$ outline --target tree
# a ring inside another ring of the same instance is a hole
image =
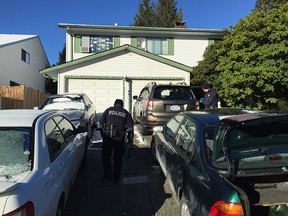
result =
[[[176,19],[177,11],[177,2],[174,0],[158,0],[158,2],[156,6],[156,13],[155,26],[158,27],[162,27],[173,28]]]
[[[255,6],[255,10],[262,10],[266,12],[271,10],[273,8],[278,4],[282,4],[286,3],[287,0],[257,0]]]
[[[200,85],[204,83],[205,82],[207,82],[214,85],[217,80],[218,75],[219,75],[216,71],[216,67],[218,63],[218,59],[219,57],[218,53],[222,43],[222,41],[215,41],[215,43],[208,46],[205,51],[203,55],[203,60],[199,61],[197,66],[194,66],[192,70],[193,71],[191,75],[191,84],[194,85]]]
[[[63,48],[61,52],[59,52],[59,59],[57,63],[57,65],[63,64],[66,63],[66,43],[65,43]]]
[[[57,92],[57,82],[54,80],[50,78],[45,78],[45,86],[46,92],[52,94],[56,94]],[[66,63],[66,43],[65,43],[63,48],[61,52],[59,52],[59,57],[58,61],[56,65],[58,65]]]
[[[182,8],[180,8],[177,13],[176,18],[175,16],[175,21],[182,22],[183,20],[183,12]]]
[[[247,108],[262,109],[276,109],[280,100],[288,101],[288,38],[288,2],[278,7],[276,7],[267,12],[262,10],[256,10],[244,19],[237,23],[229,35],[225,37],[219,53],[219,63],[216,69],[219,73],[217,90],[220,96],[224,98],[226,102],[229,106],[238,106]]]
[[[139,3],[138,8],[138,14],[135,15],[134,20],[134,26],[151,27],[153,27],[155,24],[154,19],[155,21],[155,15],[154,6],[155,8],[153,1],[151,4],[150,0],[142,0],[142,3]]]

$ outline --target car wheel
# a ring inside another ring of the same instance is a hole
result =
[[[149,135],[149,130],[141,124],[140,125],[140,133],[143,135]]]
[[[189,210],[188,203],[187,199],[183,196],[181,199],[180,208],[181,212],[181,216],[190,216]]]
[[[57,209],[56,216],[64,216],[64,198],[62,195],[59,201]]]

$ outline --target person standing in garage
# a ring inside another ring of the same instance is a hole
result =
[[[131,115],[127,110],[123,108],[123,100],[119,99],[116,99],[113,106],[105,110],[100,121],[100,131],[103,139],[102,152],[102,156],[104,172],[102,179],[102,181],[109,180],[113,177],[113,182],[117,183],[120,179],[121,175],[122,163],[123,156],[125,151],[125,136],[128,132],[128,141],[130,144],[133,143],[134,129],[134,124]],[[111,160],[113,149],[114,151],[114,156],[113,171],[112,168],[112,164]]]

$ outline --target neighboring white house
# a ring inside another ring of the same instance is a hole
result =
[[[0,83],[1,86],[12,86],[24,84],[26,86],[40,91],[45,92],[45,79],[43,75],[38,72],[43,69],[50,67],[48,59],[38,36],[36,35],[32,35],[0,34],[0,64],[1,68],[0,73],[1,76]]]
[[[161,28],[109,26],[84,25],[72,24],[59,24],[59,28],[66,28],[66,63],[42,70],[41,73],[49,76],[54,79],[58,80],[58,93],[71,92],[83,92],[87,94],[91,100],[95,103],[97,112],[102,112],[108,107],[113,105],[115,99],[120,98],[124,100],[125,107],[131,112],[133,105],[132,95],[138,95],[140,91],[148,82],[153,81],[164,83],[173,82],[185,82],[190,85],[190,74],[192,71],[192,67],[197,65],[199,60],[202,60],[202,56],[207,46],[215,41],[223,38],[224,32],[220,30],[209,30],[178,28]]]

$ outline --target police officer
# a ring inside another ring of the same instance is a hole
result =
[[[204,104],[205,109],[211,109],[216,108],[218,107],[218,103],[219,97],[217,92],[213,89],[211,87],[208,83],[205,83],[201,85],[201,86],[204,92],[204,96],[203,100],[199,100]]]
[[[123,101],[120,99],[116,99],[113,107],[109,107],[109,108],[105,110],[100,121],[100,129],[103,140],[102,153],[103,166],[104,170],[104,174],[101,181],[110,180],[113,176],[113,180],[116,184],[120,180],[122,165],[122,160],[125,150],[125,136],[128,132],[128,142],[132,143],[133,141],[134,131],[133,126],[134,128],[133,120],[130,113],[125,109],[123,107]],[[112,171],[112,165],[111,158],[113,149],[114,153],[113,174]]]

